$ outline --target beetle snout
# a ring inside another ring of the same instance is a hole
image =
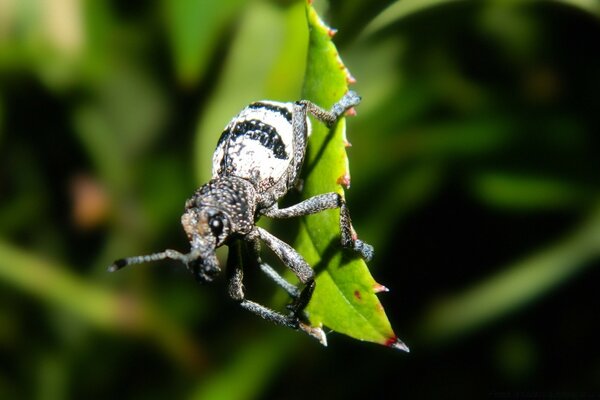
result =
[[[187,266],[194,276],[196,280],[200,283],[211,283],[214,279],[221,271],[216,255],[215,256],[214,252],[211,254],[206,254],[202,257],[194,259],[188,262]]]

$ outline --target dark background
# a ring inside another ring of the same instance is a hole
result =
[[[105,271],[114,258],[171,248],[187,250],[179,220],[185,199],[209,177],[211,152],[225,123],[249,101],[265,98],[287,101],[299,98],[307,44],[302,1],[202,1],[117,2],[63,0],[52,3],[10,1],[0,4],[0,398],[290,398],[578,398],[600,398],[600,353],[597,349],[600,228],[600,100],[600,5],[593,1],[347,1],[315,2],[327,21],[339,31],[335,40],[363,98],[357,117],[348,120],[352,187],[346,194],[358,233],[376,248],[376,257],[369,265],[375,279],[392,290],[379,296],[396,332],[411,348],[409,355],[331,333],[327,350],[299,333],[272,326],[241,310],[227,298],[224,280],[200,288],[179,264],[142,265],[113,275]],[[266,303],[276,302],[274,285],[255,271],[246,271],[249,295]],[[286,222],[269,228],[292,244]]]

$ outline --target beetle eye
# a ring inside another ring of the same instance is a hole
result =
[[[209,226],[214,236],[218,238],[221,234],[223,230],[223,222],[220,216],[216,216],[212,218],[211,218],[209,222]]]

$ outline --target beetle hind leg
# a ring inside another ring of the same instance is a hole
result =
[[[326,110],[307,100],[301,100],[299,103],[306,105],[308,111],[316,118],[325,123],[328,127],[332,127],[343,114],[349,109],[359,104],[361,100],[360,96],[355,91],[348,91],[339,101],[335,103],[329,111]]]

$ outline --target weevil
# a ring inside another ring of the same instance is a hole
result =
[[[186,254],[170,249],[152,254],[119,259],[109,267],[109,271],[116,271],[128,265],[168,259],[182,261],[199,282],[210,282],[221,270],[214,250],[223,245],[231,246],[237,240],[244,241],[263,272],[286,291],[293,299],[289,314],[284,314],[245,298],[242,267],[239,262],[228,263],[228,291],[230,296],[244,308],[273,323],[306,332],[326,346],[326,337],[321,328],[309,326],[302,312],[310,300],[315,287],[314,271],[295,249],[255,224],[260,217],[287,218],[309,215],[329,209],[340,208],[341,246],[355,251],[367,261],[373,257],[373,247],[357,239],[344,198],[336,192],[317,195],[286,208],[279,208],[278,202],[284,195],[298,184],[311,130],[310,115],[331,128],[351,108],[359,104],[360,98],[354,91],[349,91],[328,111],[307,100],[292,102],[261,101],[250,104],[231,120],[222,133],[213,156],[212,179],[198,189],[186,203],[181,222],[192,249]],[[288,282],[270,266],[262,261],[260,254],[260,241],[265,243],[298,278],[305,287],[301,290]]]

